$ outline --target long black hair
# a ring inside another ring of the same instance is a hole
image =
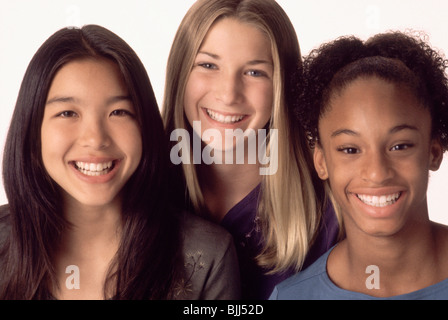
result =
[[[41,299],[50,297],[50,288],[57,285],[52,257],[61,234],[68,225],[62,214],[63,210],[61,196],[55,183],[46,172],[42,161],[40,136],[45,103],[52,80],[59,69],[68,62],[88,57],[109,59],[119,66],[134,106],[142,137],[142,156],[139,166],[123,188],[122,224],[123,228],[120,245],[112,264],[105,284],[104,292],[113,287],[113,297],[117,299],[168,299],[178,278],[182,262],[179,220],[171,203],[175,203],[174,192],[168,197],[173,180],[169,169],[168,144],[156,100],[145,68],[133,50],[118,36],[105,28],[94,25],[88,25],[81,28],[64,28],[52,35],[38,50],[30,62],[21,85],[6,142],[3,161],[3,176],[5,189],[9,204],[10,218],[12,227],[10,236],[5,245],[5,258],[0,291],[0,299]]]

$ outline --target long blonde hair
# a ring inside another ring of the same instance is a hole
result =
[[[180,128],[191,130],[184,114],[183,102],[186,84],[195,58],[209,29],[218,19],[233,18],[255,26],[268,35],[271,42],[271,48],[274,67],[273,84],[274,95],[272,112],[269,128],[278,130],[278,170],[276,174],[263,176],[259,201],[259,214],[265,238],[265,248],[258,258],[259,264],[270,269],[274,272],[281,271],[289,268],[300,269],[319,223],[324,199],[323,187],[319,179],[315,176],[309,149],[302,129],[294,123],[290,103],[293,98],[293,84],[294,74],[301,68],[301,57],[298,41],[292,24],[283,9],[273,0],[198,0],[189,10],[180,24],[173,42],[167,65],[165,92],[162,110],[162,115],[167,132]],[[189,199],[196,213],[204,215],[205,209],[204,199],[199,183],[195,164],[182,164]]]

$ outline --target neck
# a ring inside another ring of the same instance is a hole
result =
[[[83,299],[102,299],[105,280],[112,261],[118,249],[120,239],[121,219],[121,211],[120,200],[114,203],[106,206],[97,207],[80,205],[79,203],[68,203],[65,207],[64,215],[70,224],[63,234],[58,250],[55,257],[55,263],[60,289],[55,291],[56,298]],[[65,286],[68,277],[67,270],[67,266],[75,266],[79,269],[81,289],[71,290]]]
[[[199,168],[199,179],[202,192],[203,190],[204,199],[212,220],[220,222],[231,208],[239,202],[253,190],[261,181],[262,177],[259,172],[260,165],[256,164],[213,164],[211,165],[201,165]]]
[[[347,238],[340,243],[330,255],[327,266],[329,275],[337,285],[345,289],[380,297],[386,297],[403,294],[415,291],[436,283],[448,277],[448,273],[442,270],[447,264],[441,263],[443,252],[441,243],[446,243],[446,230],[437,225],[432,223],[428,219],[424,221],[417,221],[409,222],[404,229],[391,236],[370,236],[358,230],[354,231],[350,226],[347,230]],[[372,288],[375,284],[380,287]]]
[[[121,216],[121,201],[117,199],[107,205],[97,206],[88,206],[72,202],[65,205],[64,215],[66,219],[73,227],[68,231],[68,235],[72,235],[81,234],[89,239],[95,238],[99,239],[105,235],[110,233],[115,234],[120,226]]]

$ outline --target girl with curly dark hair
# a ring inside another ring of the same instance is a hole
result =
[[[429,221],[427,201],[428,172],[437,170],[448,147],[448,80],[445,72],[448,62],[443,56],[431,48],[422,37],[395,32],[376,35],[364,42],[354,37],[340,38],[313,51],[305,60],[296,112],[306,131],[310,145],[314,148],[314,164],[319,177],[326,181],[344,226],[346,237],[306,270],[278,285],[272,294],[271,299],[369,299],[378,298],[401,299],[448,299],[448,227]]]

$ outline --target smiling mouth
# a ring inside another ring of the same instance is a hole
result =
[[[394,204],[400,197],[402,193],[403,192],[399,192],[391,194],[378,196],[367,195],[361,194],[356,194],[357,197],[364,203],[370,206],[377,207],[385,207]]]
[[[115,165],[115,161],[110,161],[102,163],[90,163],[86,162],[76,161],[75,163],[74,161],[74,166],[77,170],[85,175],[90,176],[99,176],[108,174],[114,167]]]
[[[211,119],[224,124],[230,124],[237,123],[243,120],[246,116],[247,115],[225,115],[217,112],[210,109],[205,109],[207,114]]]

